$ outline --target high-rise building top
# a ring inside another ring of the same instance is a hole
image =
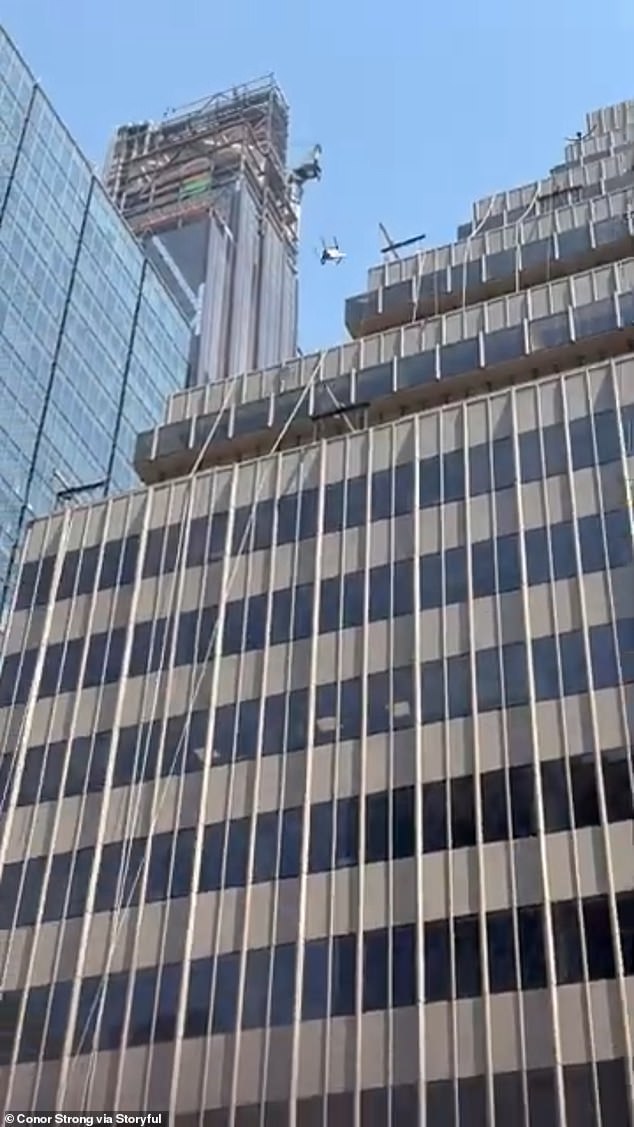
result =
[[[98,496],[132,487],[135,479],[131,464],[138,428],[159,422],[166,394],[186,384],[189,326],[168,293],[5,32],[0,28],[0,409],[0,631],[12,584],[13,564],[26,521],[49,512],[63,492],[94,484]]]
[[[454,244],[393,264],[349,307],[358,339],[303,360],[173,396],[163,425],[139,437],[137,464],[147,488],[36,522],[29,533],[0,682],[0,984],[0,1108],[39,1111],[167,1110],[181,1127],[634,1127],[634,757],[634,570],[631,481],[634,469],[634,219],[628,203],[631,173],[581,139],[569,175],[597,187],[589,198],[540,201],[542,186],[510,193]],[[627,115],[607,110],[603,146],[612,149],[611,125]],[[504,225],[482,229],[499,212]]]
[[[114,200],[163,273],[192,323],[191,384],[212,382],[284,360],[296,354],[297,312],[297,249],[300,193],[286,169],[289,121],[288,106],[276,81],[271,76],[227,91],[177,111],[169,111],[161,122],[124,126],[118,130],[107,161],[106,182]]]

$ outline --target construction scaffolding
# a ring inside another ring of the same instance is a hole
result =
[[[295,355],[297,340],[297,261],[300,209],[304,183],[287,167],[289,107],[272,75],[167,113],[161,121],[122,126],[116,133],[107,162],[104,179],[112,198],[153,261],[161,260],[161,274],[178,302],[183,301],[184,284],[192,325],[189,383],[199,383],[232,377],[245,371],[278,363]]]
[[[223,190],[241,177],[248,181],[261,206],[271,217],[291,248],[297,243],[298,202],[286,169],[289,122],[289,108],[273,76],[267,76],[173,111],[168,111],[161,121],[122,126],[117,132],[108,159],[105,173],[106,187],[135,233],[142,237],[218,209],[223,220]]]

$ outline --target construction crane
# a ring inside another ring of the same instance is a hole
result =
[[[400,260],[399,250],[412,246],[421,242],[426,239],[426,234],[422,233],[414,237],[404,240],[396,242],[392,240],[386,228],[383,223],[379,223],[379,230],[386,244],[381,250],[382,255],[392,254],[395,260]]]

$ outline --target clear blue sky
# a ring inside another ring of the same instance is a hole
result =
[[[101,165],[109,137],[119,123],[160,117],[167,106],[177,106],[274,70],[291,105],[293,153],[297,158],[316,140],[324,147],[324,179],[306,195],[302,232],[300,342],[305,351],[342,340],[344,297],[365,289],[366,269],[380,260],[377,221],[383,220],[395,240],[425,231],[433,243],[451,240],[457,224],[469,218],[471,201],[490,192],[537,178],[561,158],[564,136],[584,127],[585,110],[634,96],[634,0],[531,0],[453,0],[296,0],[50,0],[3,0],[0,17],[88,157]],[[349,259],[343,266],[321,269],[313,253],[321,234],[336,234]]]

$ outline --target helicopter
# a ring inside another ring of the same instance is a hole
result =
[[[322,252],[320,258],[321,265],[325,265],[329,263],[333,263],[340,264],[346,257],[345,252],[341,251],[336,237],[333,237],[332,245],[327,245],[322,237]]]

